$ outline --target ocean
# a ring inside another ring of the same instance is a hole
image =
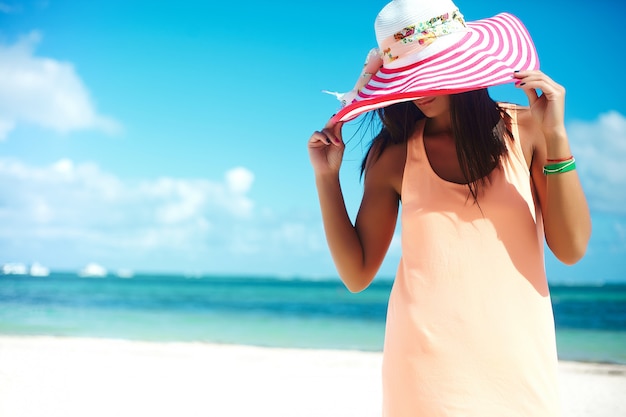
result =
[[[275,347],[382,351],[386,307],[391,285],[389,280],[376,279],[367,290],[357,294],[349,293],[338,280],[317,280],[281,279],[273,277],[190,277],[170,275],[136,275],[131,278],[84,278],[72,273],[52,273],[46,277],[34,277],[27,275],[0,275],[0,335],[35,335],[106,338],[167,342],[180,341],[254,345]],[[551,286],[557,334],[557,343],[560,360],[569,360],[626,364],[626,283],[600,286]]]

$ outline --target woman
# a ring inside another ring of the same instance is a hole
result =
[[[560,416],[554,326],[543,257],[544,237],[551,251],[565,264],[574,264],[584,255],[591,230],[590,217],[564,127],[564,89],[539,70],[531,41],[520,22],[508,14],[467,24],[451,1],[393,0],[377,16],[376,28],[380,54],[366,63],[365,73],[352,93],[338,96],[348,104],[320,131],[314,132],[308,143],[328,244],[341,279],[351,291],[363,291],[376,275],[391,242],[402,201],[402,256],[389,301],[383,357],[383,407],[385,417],[422,416]],[[364,193],[354,226],[348,216],[339,183],[339,172],[344,149],[341,131],[344,121],[375,109],[383,125],[364,160]],[[494,103],[484,87],[510,81],[527,94],[530,107]],[[504,19],[512,23],[499,38],[511,50],[492,59],[485,59],[486,49],[471,40],[481,38],[480,29],[490,25],[490,37]],[[488,62],[478,76],[475,62]],[[452,59],[460,54],[466,54],[455,64]],[[519,66],[503,71],[512,61]],[[439,58],[446,66],[432,66]],[[526,42],[525,51],[515,49]]]

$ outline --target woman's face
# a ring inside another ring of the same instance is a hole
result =
[[[413,102],[427,118],[434,118],[449,113],[450,104],[450,100],[449,95],[440,95],[442,96],[427,97],[418,99],[413,101]]]

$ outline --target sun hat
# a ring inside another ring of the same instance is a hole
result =
[[[375,30],[378,47],[371,50],[367,57],[363,70],[353,90],[346,93],[325,92],[336,96],[344,106],[333,116],[332,121],[349,121],[366,112],[400,102],[414,100],[421,97],[464,92],[507,83],[514,81],[513,72],[517,70],[532,70],[540,68],[536,50],[528,31],[518,18],[508,13],[502,13],[492,17],[465,23],[462,13],[451,0],[393,0],[382,9],[375,20]]]

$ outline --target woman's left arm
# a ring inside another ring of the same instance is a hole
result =
[[[586,251],[591,232],[591,221],[587,202],[576,170],[565,169],[561,172],[544,174],[544,167],[553,161],[567,160],[572,155],[564,122],[565,89],[540,71],[524,71],[515,73],[517,87],[523,89],[529,99],[531,115],[535,126],[534,131],[531,173],[543,214],[545,235],[548,246],[558,259],[566,264],[574,264],[582,258]],[[557,168],[568,163],[564,162],[555,166]],[[541,90],[542,94],[538,95],[536,90]]]

